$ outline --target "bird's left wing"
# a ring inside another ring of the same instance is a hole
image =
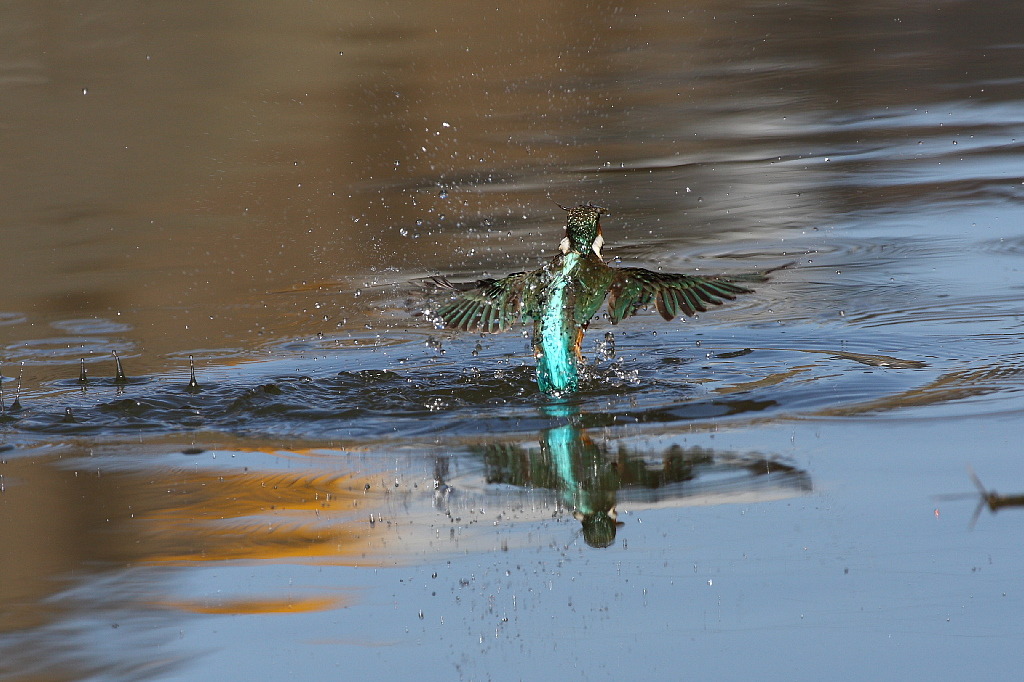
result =
[[[671,320],[679,314],[690,316],[707,311],[707,305],[721,305],[724,300],[733,300],[739,294],[751,293],[753,291],[732,281],[728,277],[708,276],[699,276],[671,273],[660,273],[640,268],[621,268],[615,270],[616,275],[608,294],[608,306],[609,316],[613,324],[636,313],[639,309],[653,304],[665,320]]]
[[[439,308],[434,315],[446,327],[459,330],[492,333],[505,331],[518,321],[522,313],[525,291],[538,276],[539,271],[515,273],[498,280],[491,279],[478,281],[475,287],[461,292],[453,299]],[[459,291],[460,287],[449,284],[453,291]]]

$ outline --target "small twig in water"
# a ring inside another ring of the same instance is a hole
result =
[[[124,384],[128,382],[123,369],[121,361],[115,350],[111,350],[116,363],[116,374],[114,380],[116,384]]]
[[[193,356],[189,354],[190,370],[190,380],[187,387],[190,391],[195,391],[200,389],[199,384],[197,383],[194,363]]]
[[[979,492],[981,499],[972,517],[971,527],[974,526],[980,514],[982,508],[987,506],[992,514],[1005,507],[1024,506],[1024,494],[1010,495],[1001,495],[993,490],[988,490],[982,483],[971,466],[967,467],[969,476]]]

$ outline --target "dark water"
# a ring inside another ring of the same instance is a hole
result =
[[[306,675],[447,679],[699,679],[968,678],[1020,668],[1022,531],[1013,493],[1024,492],[1020,450],[1024,409],[1024,231],[1024,31],[1016,2],[603,4],[237,3],[146,8],[100,1],[68,8],[9,2],[0,25],[0,240],[0,348],[5,406],[0,426],[0,680],[290,678]],[[606,255],[622,264],[686,272],[750,272],[796,261],[752,294],[690,321],[665,323],[653,312],[617,324],[598,318],[587,335],[588,375],[580,394],[559,402],[537,394],[526,335],[479,336],[434,330],[421,314],[425,301],[409,280],[438,273],[469,280],[540,266],[557,248],[563,202],[605,205]],[[966,467],[1003,495],[982,506]],[[114,350],[126,377],[115,380]]]

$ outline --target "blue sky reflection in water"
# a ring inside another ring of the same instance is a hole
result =
[[[1024,353],[1022,337],[1022,39],[1015,2],[872,3],[840,9],[830,2],[500,6],[322,3],[314,7],[238,4],[151,9],[118,2],[85,6],[72,17],[17,1],[0,31],[3,262],[0,331],[5,412],[0,418],[0,673],[3,679],[286,679],[327,674],[429,679],[637,678],[674,679],[969,678],[1020,668],[1022,510],[982,511],[966,467],[1003,495],[1024,492],[1020,450]],[[604,205],[605,254],[622,264],[684,272],[744,272],[798,260],[755,293],[686,323],[665,324],[653,312],[615,326],[595,319],[583,347],[591,363],[582,393],[558,404],[536,393],[528,339],[516,333],[485,337],[433,331],[408,280],[437,273],[473,280],[539,266],[556,251],[564,215],[553,202]],[[114,382],[112,349],[124,360],[128,382]],[[199,390],[187,390],[189,355],[197,364]],[[21,373],[20,410],[10,409]]]

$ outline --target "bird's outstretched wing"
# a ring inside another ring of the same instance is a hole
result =
[[[609,291],[607,303],[610,318],[613,324],[636,313],[640,309],[653,304],[665,320],[671,320],[680,314],[691,316],[698,312],[705,312],[708,305],[721,305],[724,299],[732,300],[739,294],[751,293],[752,290],[731,281],[728,277],[698,276],[670,273],[660,273],[640,268],[620,268],[615,271],[616,275]]]
[[[491,333],[505,331],[518,321],[522,313],[524,301],[539,275],[539,271],[512,274],[498,280],[488,279],[476,281],[476,286],[468,290],[462,290],[459,286],[448,283],[453,293],[461,291],[458,296],[438,309],[435,314],[438,319],[445,327],[458,330]]]

